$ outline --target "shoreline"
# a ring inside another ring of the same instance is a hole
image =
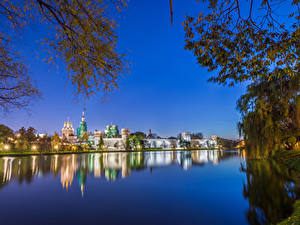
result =
[[[273,158],[276,162],[281,163],[286,166],[290,169],[294,171],[295,171],[295,173],[293,177],[294,179],[299,181],[300,173],[300,150],[298,149],[296,150],[282,150],[275,154]],[[300,200],[296,199],[294,203],[294,210],[292,214],[287,218],[276,224],[281,225],[293,225],[300,224]]]
[[[71,151],[51,152],[47,152],[43,153],[35,152],[0,152],[0,157],[15,156],[13,157],[33,156],[53,155],[57,155],[74,154],[93,153],[123,153],[144,152],[164,151],[170,152],[171,151],[196,151],[203,150],[207,151],[208,150],[213,150],[213,151],[218,150],[220,149],[144,149],[140,150],[95,150],[75,151]]]

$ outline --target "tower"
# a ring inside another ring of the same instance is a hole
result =
[[[62,129],[62,135],[63,139],[64,137],[68,139],[69,139],[69,137],[74,135],[74,130],[72,124],[72,122],[71,124],[68,118],[67,122],[64,122],[64,125]]]
[[[121,129],[122,140],[123,138],[124,140],[130,135],[130,131],[127,127],[127,129],[122,128],[124,129]]]
[[[109,126],[110,125],[106,126],[105,135],[106,138],[115,138],[119,136],[119,132],[118,127],[117,125],[111,125]]]
[[[84,110],[82,113],[81,121],[77,130],[77,135],[79,138],[83,136],[82,135],[86,132],[87,132],[87,125],[85,119],[86,119],[84,114]]]

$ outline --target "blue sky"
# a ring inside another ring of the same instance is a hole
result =
[[[161,136],[174,136],[183,131],[198,132],[203,132],[205,136],[216,135],[229,138],[238,138],[237,125],[240,116],[236,109],[236,101],[245,90],[243,86],[226,87],[207,82],[208,78],[215,74],[215,72],[207,72],[206,68],[202,68],[196,63],[196,59],[191,52],[184,50],[184,32],[182,22],[187,14],[196,15],[201,11],[205,11],[206,5],[200,2],[192,1],[174,1],[174,25],[170,25],[169,0],[155,0],[151,1],[131,0],[119,21],[119,48],[121,52],[127,53],[129,61],[132,62],[131,74],[123,76],[120,82],[119,89],[110,94],[107,101],[103,102],[100,94],[87,101],[86,111],[88,130],[104,130],[105,126],[111,123],[119,125],[119,128],[128,128],[132,131],[142,131],[146,132],[150,129]],[[37,101],[30,106],[30,111],[16,110],[2,115],[1,122],[16,130],[23,126],[33,126],[41,133],[52,133],[60,130],[64,122],[68,116],[76,128],[78,126],[83,106],[82,102],[76,103],[73,94],[73,87],[69,84],[63,63],[59,62],[52,66],[42,61],[43,54],[37,41],[48,32],[39,26],[32,25],[22,35],[22,40],[13,46],[18,49],[29,69],[30,75],[35,81],[43,95],[43,99]]]

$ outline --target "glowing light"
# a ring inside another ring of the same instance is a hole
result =
[[[55,145],[54,148],[56,150],[58,150],[59,146],[57,145]]]
[[[8,151],[6,150],[10,150],[10,145],[6,144],[3,146],[4,150]]]
[[[36,145],[32,145],[31,148],[34,152],[35,151],[38,149],[38,146]]]

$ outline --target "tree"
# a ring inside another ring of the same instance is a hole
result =
[[[99,143],[98,144],[98,148],[102,150],[104,146],[104,141],[102,136],[100,136]]]
[[[299,124],[295,115],[295,109],[299,110],[299,72],[300,65],[298,60],[300,55],[299,46],[300,35],[299,20],[299,1],[287,1],[275,2],[268,0],[263,0],[258,4],[253,4],[253,0],[247,1],[236,0],[220,1],[209,0],[209,12],[205,15],[201,12],[198,17],[187,16],[184,24],[186,45],[185,49],[192,51],[196,57],[199,64],[205,67],[210,71],[217,70],[218,76],[210,78],[209,81],[231,86],[243,82],[248,82],[248,92],[239,100],[238,107],[243,117],[239,124],[239,128],[246,141],[246,146],[251,142],[250,154],[254,153],[255,157],[260,155],[267,156],[279,148],[284,140],[283,135],[287,138],[291,148],[299,138]],[[275,10],[279,3],[289,7],[290,15],[278,17]],[[248,10],[241,10],[241,4],[248,5]],[[294,128],[286,127],[287,124],[295,124]],[[282,105],[283,109],[277,110]],[[283,113],[277,116],[278,112]]]
[[[8,139],[13,137],[13,130],[6,126],[2,124],[0,124],[0,143],[5,143],[9,140]]]
[[[143,136],[131,135],[130,135],[128,139],[129,145],[131,150],[132,149],[144,149],[144,138]]]
[[[128,137],[126,137],[125,144],[125,150],[131,150],[132,149],[131,142],[130,138]]]
[[[251,152],[253,157],[265,157],[274,154],[276,150],[281,148],[292,149],[295,147],[296,143],[300,141],[300,99],[299,92],[300,76],[292,77],[286,75],[279,77],[273,77],[268,80],[262,80],[258,83],[254,83],[248,86],[247,94],[241,97],[238,103],[238,108],[241,112],[243,116],[243,120],[239,124],[239,129],[245,138],[245,142]]]
[[[184,140],[180,140],[179,142],[179,146],[182,148],[186,149],[190,149],[191,145],[192,144],[188,141]]]
[[[40,95],[37,89],[33,84],[29,76],[28,77],[28,72],[23,62],[18,59],[18,57],[13,57],[6,47],[7,42],[4,38],[0,32],[0,108],[7,111],[11,108],[15,107],[19,108],[28,106],[31,99]],[[0,19],[1,17],[1,10],[0,12]]]
[[[90,148],[91,147],[89,141],[89,136],[87,132],[84,132],[80,138],[79,137],[79,142],[81,146],[83,143],[84,146],[82,147],[86,147]]]
[[[57,151],[61,148],[62,144],[61,140],[58,134],[55,132],[51,139],[51,143],[52,147],[55,151]]]
[[[39,150],[41,152],[49,152],[51,149],[51,136],[50,138],[47,134],[43,136],[38,138]]]
[[[20,135],[20,137],[25,137],[26,133],[26,128],[25,127],[21,127],[18,131],[17,133],[21,134]]]
[[[246,2],[239,0],[218,1],[210,0],[210,12],[206,15],[201,14],[196,18],[187,15],[184,23],[185,35],[185,49],[192,51],[197,58],[199,64],[205,67],[208,67],[209,71],[218,70],[218,76],[209,80],[221,84],[228,84],[231,86],[238,82],[258,80],[263,77],[268,78],[273,76],[286,74],[290,76],[296,76],[299,72],[299,65],[298,58],[300,53],[298,49],[299,39],[300,35],[298,22],[300,18],[298,9],[299,5],[299,1],[282,1],[281,4],[285,3],[289,4],[290,13],[288,16],[278,18],[282,20],[280,23],[275,16],[276,12],[273,8],[276,5],[271,5],[270,0],[261,0],[259,4],[253,4],[253,0]],[[242,3],[248,5],[248,11],[240,9]],[[283,24],[286,19],[289,23]],[[260,10],[260,16],[258,16],[258,10]]]
[[[38,20],[42,25],[50,31],[43,39],[42,44],[49,53],[47,62],[55,62],[56,58],[63,60],[69,73],[69,79],[76,89],[76,93],[82,95],[85,99],[101,90],[106,93],[110,91],[118,86],[117,82],[121,74],[127,71],[128,66],[124,54],[120,54],[116,49],[116,46],[118,38],[116,29],[117,24],[113,17],[123,9],[127,5],[125,0],[108,1],[98,0],[88,1],[78,0],[62,1],[56,0],[52,1],[48,0],[24,1],[18,2],[10,0],[5,0],[0,2],[0,15],[2,28],[0,28],[0,108],[7,108],[14,106],[20,107],[27,105],[29,98],[35,96],[39,93],[27,75],[27,70],[25,65],[15,56],[14,49],[10,48],[15,40],[11,38],[14,32],[18,32],[28,24],[34,20]],[[5,24],[10,24],[8,29]]]
[[[150,141],[146,140],[148,139],[143,139],[143,148],[146,148],[144,149],[149,148],[151,147],[151,145]]]
[[[145,138],[148,136],[143,132],[138,131],[131,134],[132,135],[138,136],[144,138]]]
[[[191,135],[191,139],[203,139],[203,133],[199,132],[197,133],[192,133]]]
[[[23,151],[31,149],[30,148],[31,144],[35,143],[37,140],[36,134],[36,129],[32,128],[34,127],[29,127],[26,131],[26,128],[22,127],[18,130],[19,137],[16,139],[15,144],[15,149],[19,151]]]
[[[36,129],[32,127],[29,127],[26,132],[25,137],[28,142],[31,143],[37,140],[36,133]]]
[[[238,141],[227,139],[218,137],[217,140],[217,144],[220,146],[222,146],[222,149],[227,150],[233,150],[236,146],[238,143]]]

